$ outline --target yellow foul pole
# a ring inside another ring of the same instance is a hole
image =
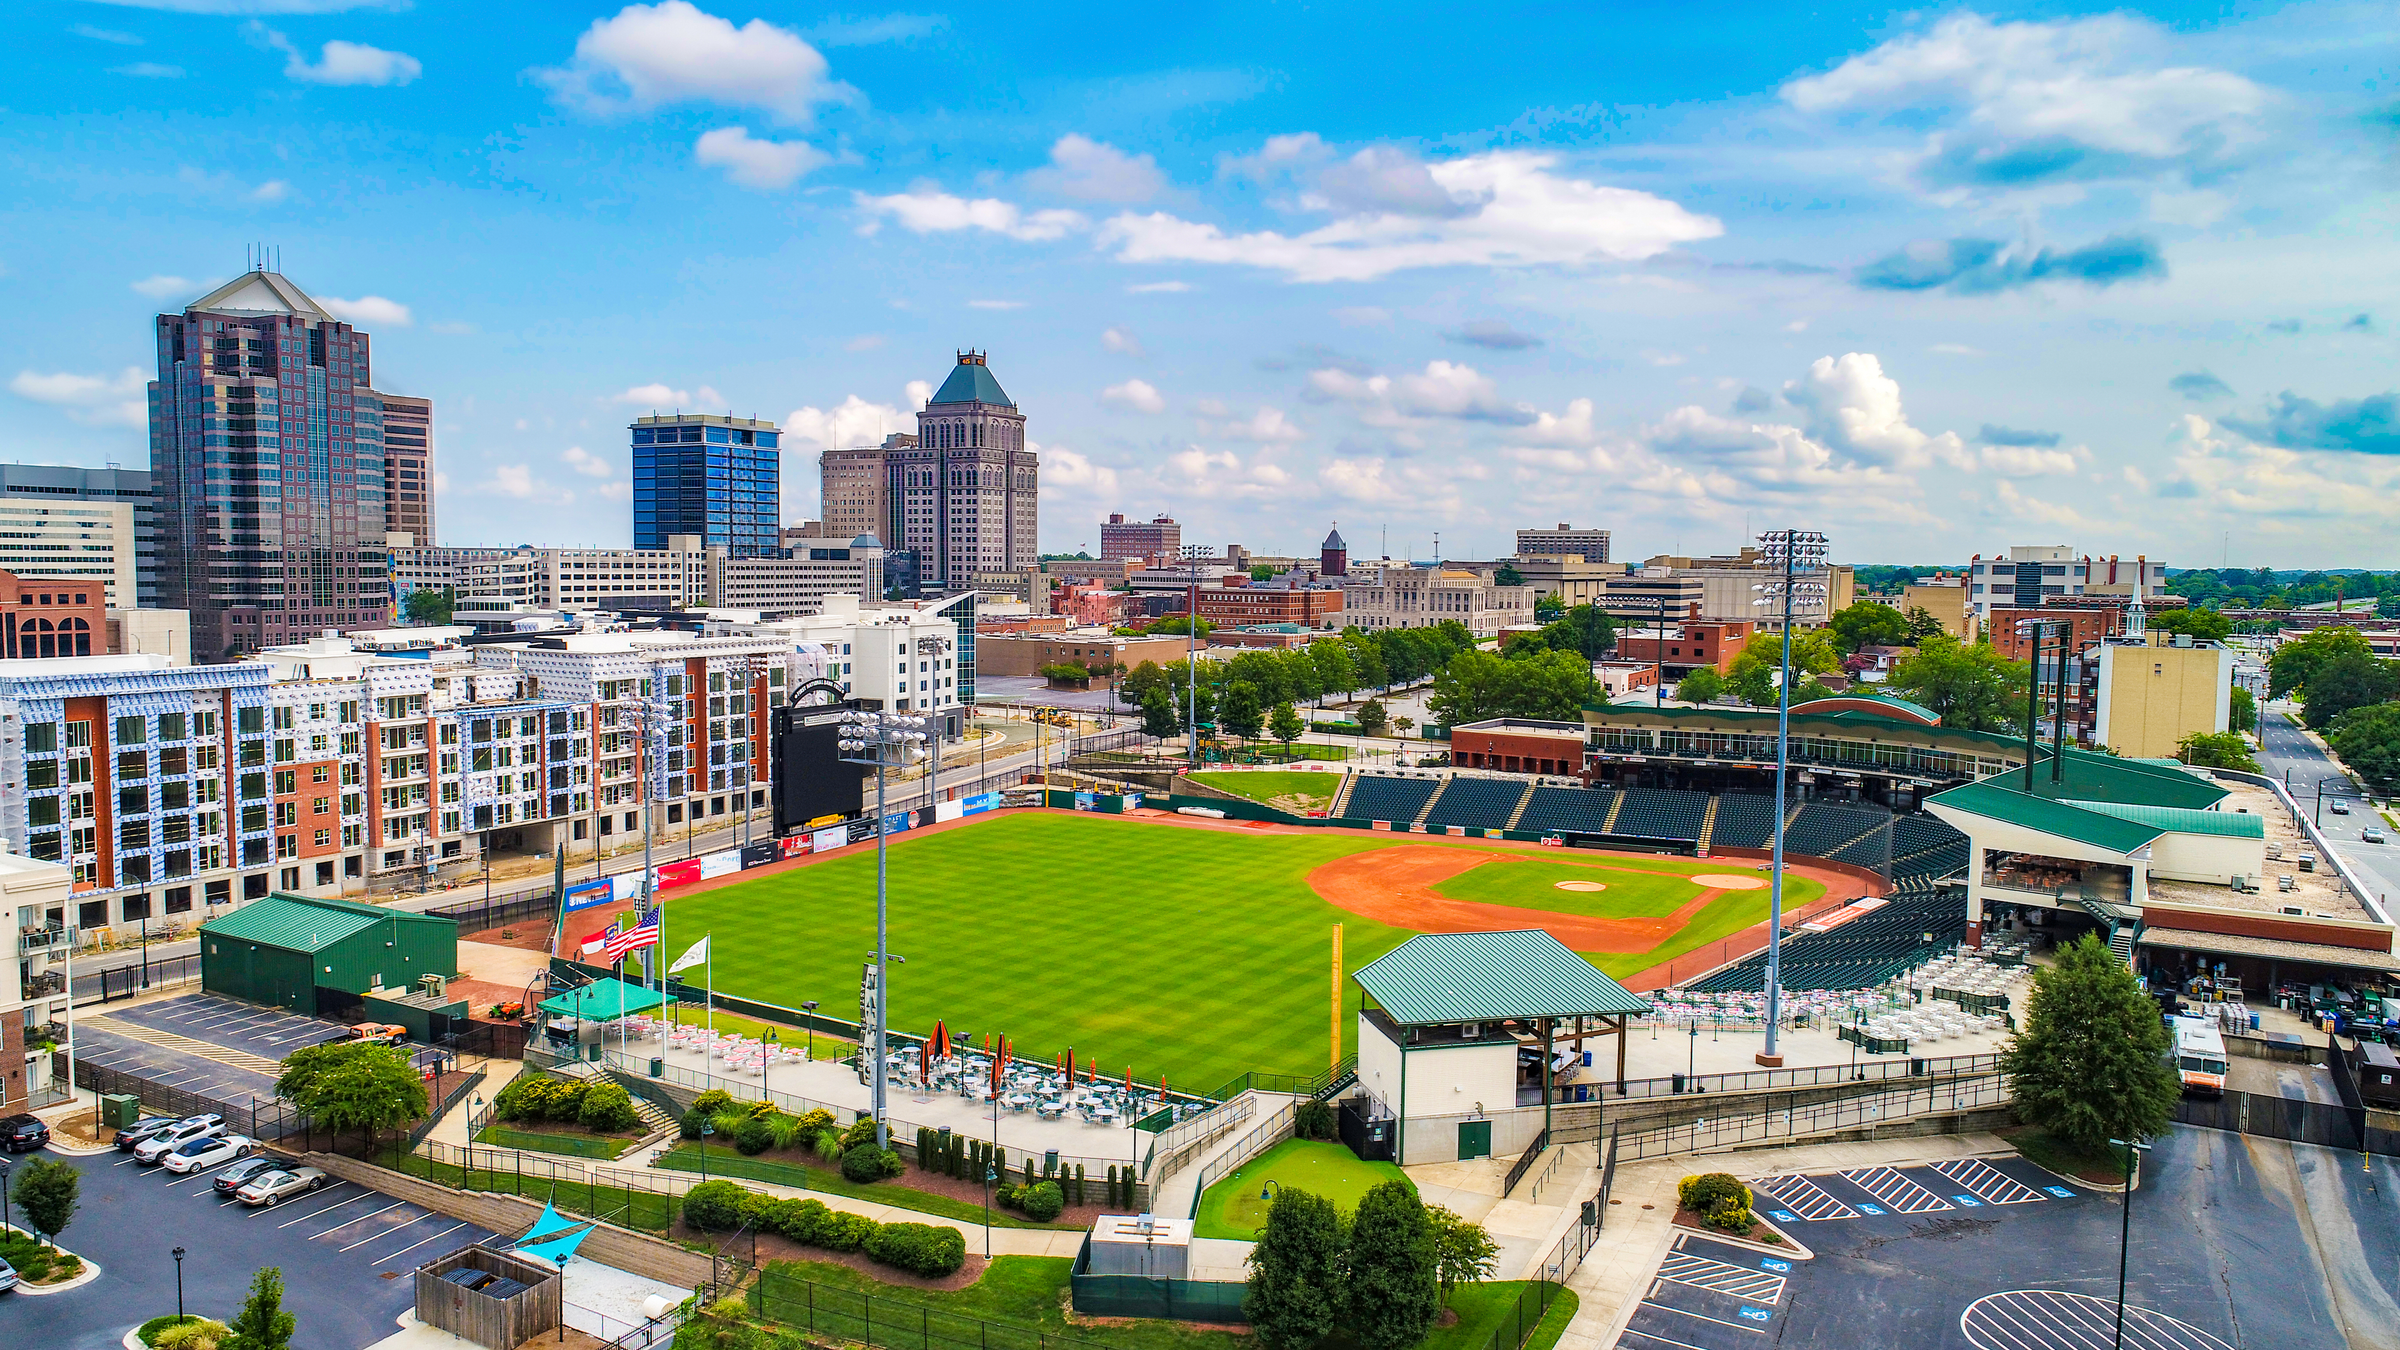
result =
[[[1343,925],[1335,922],[1332,932],[1329,1069],[1339,1064],[1342,1039],[1341,1017],[1343,968],[1342,955],[1342,943]]]

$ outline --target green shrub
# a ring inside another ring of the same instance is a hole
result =
[[[1301,1102],[1296,1108],[1294,1117],[1295,1133],[1304,1140],[1332,1140],[1336,1133],[1335,1110],[1329,1103],[1312,1099]]]
[[[849,1147],[841,1156],[840,1171],[845,1179],[862,1184],[875,1182],[899,1176],[905,1168],[897,1152],[886,1149],[878,1149],[870,1141]]]
[[[864,1240],[863,1250],[871,1259],[921,1276],[934,1277],[946,1276],[958,1270],[965,1260],[964,1234],[954,1228],[909,1222],[882,1224]]]
[[[797,1117],[801,1133],[810,1134],[834,1128],[835,1123],[833,1113],[825,1108],[814,1108]]]
[[[843,1152],[840,1132],[829,1128],[821,1128],[813,1135],[811,1149],[820,1160],[829,1164],[838,1164]]]
[[[744,1155],[755,1155],[764,1151],[774,1143],[772,1122],[764,1117],[754,1115],[743,1117],[735,1132],[734,1142],[737,1149]]]
[[[194,1316],[180,1323],[173,1323],[152,1334],[148,1342],[156,1350],[216,1350],[230,1330],[225,1323]]]
[[[583,1102],[595,1085],[588,1081],[549,1080],[552,1086],[544,1093],[546,1118],[554,1121],[569,1122],[578,1120]]]
[[[703,1092],[695,1098],[691,1110],[713,1116],[731,1106],[735,1102],[731,1092],[720,1089],[712,1089]]]
[[[1064,1198],[1060,1187],[1055,1181],[1045,1180],[1024,1188],[1020,1194],[1018,1207],[1031,1219],[1037,1222],[1048,1222],[1057,1218],[1064,1206]]]
[[[1074,1168],[1071,1183],[1071,1199],[1073,1204],[1080,1206],[1086,1202],[1085,1183],[1085,1170],[1083,1164],[1077,1163]]]
[[[860,1144],[873,1142],[875,1138],[875,1127],[872,1118],[868,1116],[861,1116],[842,1132],[840,1138],[841,1145],[845,1153]]]
[[[1724,1172],[1686,1176],[1678,1184],[1678,1207],[1704,1216],[1731,1200],[1746,1208],[1751,1200],[1751,1192],[1736,1178]]]
[[[1755,1224],[1755,1217],[1749,1207],[1727,1203],[1707,1213],[1703,1220],[1708,1226],[1739,1235],[1746,1235]]]
[[[821,1201],[803,1198],[772,1199],[760,1207],[759,1226],[800,1243],[812,1243],[823,1222],[823,1216],[831,1211]]]
[[[577,1120],[584,1128],[602,1132],[625,1131],[635,1128],[640,1122],[627,1089],[612,1082],[592,1085],[584,1095],[578,1111]]]
[[[680,1138],[687,1140],[696,1140],[702,1137],[702,1126],[711,1121],[713,1113],[704,1110],[697,1104],[683,1113],[680,1122]]]
[[[813,1244],[832,1251],[845,1252],[862,1250],[879,1227],[874,1221],[862,1215],[829,1209],[819,1229]]]
[[[750,1211],[752,1193],[731,1181],[715,1180],[696,1185],[684,1198],[682,1212],[685,1223],[693,1228],[710,1231],[731,1231],[740,1227]]]

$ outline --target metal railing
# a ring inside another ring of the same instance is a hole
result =
[[[77,1007],[106,1003],[161,989],[182,987],[198,981],[202,974],[200,955],[191,955],[150,960],[146,967],[140,963],[77,974],[72,998]]]
[[[1150,1155],[1143,1160],[1141,1170],[1155,1194],[1169,1176],[1189,1159],[1192,1154],[1253,1116],[1258,1099],[1257,1095],[1246,1093],[1201,1115],[1183,1122],[1156,1137]]]
[[[1288,1102],[1278,1108],[1230,1149],[1203,1166],[1198,1178],[1190,1217],[1196,1217],[1200,1198],[1214,1182],[1230,1174],[1263,1151],[1294,1134],[1296,1104]]]
[[[1802,1105],[1791,1101],[1781,1108],[1721,1111],[1612,1136],[1612,1147],[1621,1146],[1629,1159],[1657,1157],[1863,1128],[1926,1116],[2005,1105],[2010,1098],[2006,1079],[1996,1073]]]
[[[1504,1200],[1512,1193],[1516,1185],[1549,1146],[1551,1139],[1550,1127],[1546,1126],[1519,1156],[1506,1175],[1501,1195]]]
[[[793,1329],[805,1329],[815,1339],[883,1347],[897,1350],[1105,1350],[1104,1343],[1030,1326],[992,1321],[900,1298],[811,1282],[770,1268],[763,1270],[748,1292],[750,1311],[756,1317]]]
[[[1517,1350],[1528,1341],[1556,1299],[1561,1285],[1547,1280],[1537,1280],[1525,1283],[1512,1307],[1495,1328],[1482,1350]]]
[[[202,1095],[79,1059],[73,1063],[74,1084],[102,1095],[131,1095],[155,1113],[179,1117],[214,1113],[223,1116],[229,1129],[262,1142],[274,1142],[294,1136],[306,1136],[312,1149],[320,1135],[307,1116],[279,1098],[260,1099],[255,1096],[239,1101]]]
[[[1607,1096],[1629,1098],[1771,1090],[1901,1078],[1946,1077],[1997,1072],[2000,1058],[1996,1053],[1958,1056],[1871,1060],[1853,1065],[1834,1065],[1701,1075],[1675,1075],[1626,1081],[1622,1091],[1607,1084]]]

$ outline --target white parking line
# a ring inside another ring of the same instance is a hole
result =
[[[1661,1279],[1749,1301],[1770,1304],[1778,1303],[1786,1284],[1785,1278],[1770,1272],[1739,1266],[1681,1251],[1672,1251],[1664,1258],[1659,1273]]]
[[[469,1225],[463,1221],[449,1228],[377,1259],[384,1261],[392,1260],[418,1247],[425,1245]]]
[[[1875,1198],[1895,1213],[1912,1214],[1954,1208],[1951,1204],[1891,1167],[1850,1169],[1840,1173],[1843,1178]]]
[[[428,1217],[432,1217],[430,1213],[421,1213],[389,1227],[383,1231],[358,1240],[338,1249],[339,1252],[345,1253],[357,1247],[392,1235],[407,1227]],[[393,1206],[350,1222],[354,1223],[365,1222],[407,1202],[400,1202]],[[347,1223],[338,1227],[347,1227]],[[327,1232],[335,1231],[330,1228]]]
[[[1628,1327],[1623,1334],[1645,1337],[1645,1339],[1669,1346],[1677,1347],[1681,1350],[1706,1350],[1704,1348],[1636,1328]]]
[[[375,1196],[374,1192],[362,1191],[361,1195],[353,1197],[278,1225],[277,1228],[285,1228],[356,1201]],[[256,1217],[271,1212],[272,1207],[263,1207],[250,1217]]]
[[[1756,1334],[1765,1334],[1764,1328],[1747,1326],[1664,1304],[1644,1300],[1639,1306],[1677,1314]]]
[[[1807,1221],[1856,1218],[1856,1211],[1836,1197],[1816,1185],[1809,1177],[1799,1175],[1758,1179],[1752,1184],[1780,1203],[1780,1207]]]
[[[1951,1180],[1976,1196],[1994,1204],[2011,1204],[2042,1201],[2043,1195],[1979,1159],[1949,1159],[1933,1165],[1932,1170]]]

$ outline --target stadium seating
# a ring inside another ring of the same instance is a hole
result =
[[[1429,826],[1457,826],[1480,829],[1505,829],[1518,801],[1523,795],[1526,783],[1520,780],[1458,776],[1449,780],[1425,819]]]
[[[1690,791],[1642,789],[1627,789],[1627,802],[1618,816],[1614,834],[1644,838],[1696,840],[1705,817],[1708,795]]]
[[[1812,801],[1804,804],[1798,815],[1786,829],[1786,852],[1821,857],[1839,857],[1838,850],[1889,817],[1889,813],[1877,808]],[[1874,866],[1882,860],[1883,848],[1879,843],[1874,850],[1876,857],[1870,860],[1841,858],[1845,861],[1864,861],[1865,865]]]
[[[1900,817],[1895,822],[1892,869],[1895,880],[1905,876],[1946,877],[1961,870],[1967,865],[1970,847],[1966,837],[1936,817],[1922,814]]]
[[[1712,846],[1766,848],[1770,846],[1774,820],[1774,804],[1771,796],[1753,794],[1730,793],[1719,796],[1717,816],[1711,839]]]
[[[1439,779],[1405,778],[1369,774],[1358,777],[1344,811],[1349,819],[1381,820],[1404,824],[1415,821],[1418,812],[1442,785]]]
[[[1610,812],[1620,794],[1617,790],[1542,786],[1537,789],[1517,827],[1521,831],[1599,833],[1603,830]]]
[[[1787,941],[1781,956],[1781,982],[1789,990],[1863,988],[1883,983],[1963,940],[1966,928],[1963,892],[1934,890],[1923,878],[1911,878],[1892,892],[1885,906],[1827,932],[1797,935]],[[1700,992],[1756,991],[1764,986],[1765,956],[1762,952],[1685,986]]]

